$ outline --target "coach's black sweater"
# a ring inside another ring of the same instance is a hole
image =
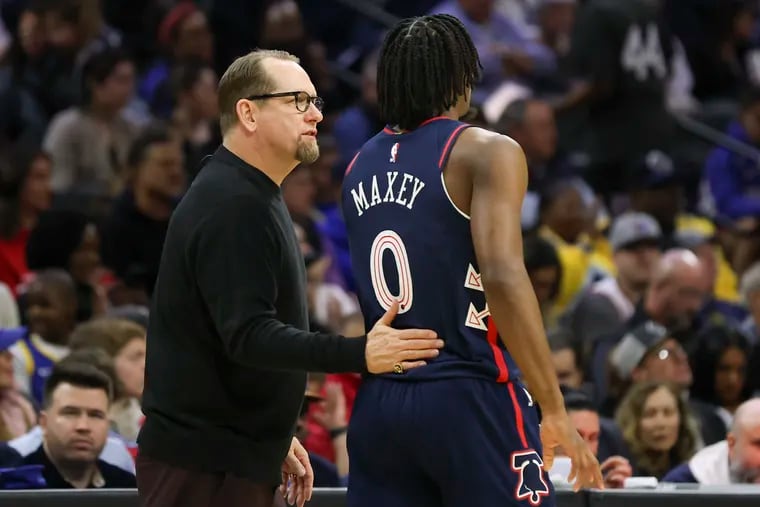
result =
[[[308,332],[305,267],[291,221],[278,186],[264,174],[221,146],[197,177],[171,218],[152,302],[147,343],[146,378],[142,407],[147,417],[139,437],[139,452],[170,465],[211,472],[226,472],[274,485],[280,481],[280,467],[289,447],[305,390],[306,371],[364,371],[366,338],[351,339]]]

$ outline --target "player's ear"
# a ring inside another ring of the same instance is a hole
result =
[[[253,101],[246,99],[239,99],[236,104],[236,113],[241,126],[247,131],[251,133],[255,131],[257,127],[256,117],[258,112],[258,108]]]

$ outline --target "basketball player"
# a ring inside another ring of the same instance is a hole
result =
[[[357,396],[348,433],[350,468],[348,507],[529,506],[554,505],[552,485],[546,473],[552,466],[554,448],[559,444],[573,461],[571,476],[576,488],[603,485],[598,462],[576,431],[565,412],[535,296],[523,263],[520,211],[526,189],[527,165],[520,147],[509,138],[457,121],[468,111],[472,89],[481,67],[471,39],[458,19],[444,14],[404,20],[388,34],[382,47],[378,71],[379,108],[388,126],[366,143],[348,166],[341,197],[361,306],[367,323],[375,321],[397,300],[401,301],[397,325],[433,329],[446,342],[439,356],[426,366],[408,371],[398,364],[393,373],[366,377]],[[540,405],[542,416],[540,431],[536,404]],[[522,374],[530,387],[530,395],[521,382]]]

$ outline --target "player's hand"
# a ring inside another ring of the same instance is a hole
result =
[[[603,474],[605,486],[611,488],[622,488],[626,479],[632,476],[632,468],[628,460],[621,456],[611,456],[601,464],[601,470]]]
[[[586,443],[579,435],[566,413],[563,411],[557,414],[543,414],[540,431],[544,454],[543,458],[544,470],[550,470],[553,464],[555,447],[561,446],[572,462],[571,472],[568,476],[568,482],[572,483],[575,491],[585,487],[594,487],[602,490],[604,485],[598,461]]]
[[[282,483],[280,487],[280,492],[286,499],[288,504],[303,507],[306,501],[311,499],[313,489],[314,475],[307,452],[297,439],[293,437],[290,449],[282,466]]]
[[[398,373],[422,366],[426,364],[425,360],[437,357],[444,344],[442,340],[437,339],[437,334],[431,330],[410,329],[400,330],[389,327],[399,310],[399,302],[395,300],[391,307],[377,322],[368,334],[365,355],[368,372],[376,374],[394,372],[394,368],[397,364],[401,365],[402,371]]]

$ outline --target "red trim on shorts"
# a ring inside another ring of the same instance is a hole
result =
[[[525,432],[524,425],[524,421],[521,408],[514,387],[514,383],[509,383],[508,386],[509,391],[512,401],[515,414],[516,424],[523,448],[528,448],[528,444]]]
[[[443,169],[444,164],[448,158],[449,152],[453,145],[453,143],[464,128],[470,126],[465,124],[457,127],[450,135],[445,144],[438,163],[440,169]]]
[[[357,152],[347,167],[347,168],[344,174],[344,177],[348,175],[352,169],[360,152]]]
[[[499,372],[497,382],[502,383],[509,381],[509,371],[501,349],[498,346],[498,331],[495,323],[492,317],[489,316],[487,328],[487,340],[493,352],[495,362]]]

